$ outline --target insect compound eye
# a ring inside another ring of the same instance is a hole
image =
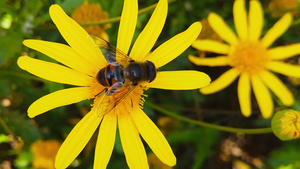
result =
[[[148,79],[149,84],[151,82],[156,78],[157,70],[155,66],[152,62],[148,61],[145,61],[146,65],[147,63],[148,71],[148,76],[149,74]]]

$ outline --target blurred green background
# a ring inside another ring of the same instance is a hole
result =
[[[17,58],[22,55],[26,55],[48,61],[54,61],[46,56],[22,45],[23,39],[39,39],[56,42],[66,43],[50,19],[48,11],[51,4],[59,4],[69,16],[82,4],[84,0],[0,0],[0,7],[0,158],[0,168],[34,168],[35,156],[42,156],[39,151],[49,149],[54,152],[58,144],[63,142],[67,135],[75,125],[90,109],[90,100],[52,110],[33,119],[27,118],[27,109],[29,105],[42,96],[69,86],[51,82],[35,77],[19,68],[16,63]],[[175,169],[193,169],[248,168],[277,168],[300,169],[300,140],[282,142],[271,133],[265,134],[248,135],[225,132],[199,126],[181,121],[168,116],[150,106],[145,103],[144,110],[163,132],[170,144],[178,160]],[[266,120],[261,117],[257,103],[252,96],[253,114],[250,118],[243,117],[239,109],[237,94],[236,81],[232,85],[218,93],[206,96],[200,94],[198,90],[190,91],[172,91],[153,89],[146,91],[147,97],[146,102],[152,103],[182,116],[215,124],[239,128],[256,128],[269,127],[271,119]],[[178,33],[183,31],[194,22],[206,19],[210,12],[214,12],[223,17],[230,27],[234,30],[232,10],[234,0],[177,0],[170,3],[166,22],[163,30],[155,46],[155,48]],[[300,42],[300,29],[299,4],[291,9],[278,9],[270,8],[270,4],[275,2],[268,0],[262,2],[265,17],[263,34],[287,11],[293,11],[294,21],[288,31],[275,42],[274,46],[291,44]],[[159,70],[184,70],[195,69],[206,73],[214,80],[230,67],[197,67],[188,61],[187,55],[201,53],[190,47],[179,57]],[[72,164],[69,168],[93,168],[94,147],[96,142],[96,133],[84,150]],[[120,16],[122,8],[123,0],[88,0],[90,4],[101,4],[103,11],[107,11],[109,19]],[[108,168],[113,169],[128,168],[119,138],[117,133],[116,144]],[[300,112],[300,79],[293,79],[283,76],[279,76],[294,94],[296,101],[292,108]],[[134,39],[141,32],[151,15],[153,9],[139,15]],[[109,36],[110,42],[115,45],[116,43],[119,21],[106,25],[105,31]],[[150,166],[152,169],[169,168],[158,163],[151,153],[149,147],[145,144]],[[139,10],[157,3],[157,0],[139,0]],[[274,96],[276,111],[285,108],[279,100]],[[299,55],[286,61],[295,64],[300,64]],[[34,146],[38,140],[54,140],[58,142],[39,142],[41,146]],[[281,0],[287,4],[291,4],[293,0]],[[206,57],[215,56],[214,54],[206,53]],[[54,158],[49,154],[49,161]]]

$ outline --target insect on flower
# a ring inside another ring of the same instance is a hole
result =
[[[134,60],[105,40],[94,35],[90,35],[90,39],[94,41],[98,48],[99,47],[105,58],[109,64],[100,70],[97,74],[96,79],[101,85],[105,87],[97,96],[101,98],[96,108],[98,116],[102,116],[108,113],[126,97],[138,85],[142,82],[146,82],[150,83],[155,79],[157,72],[155,65],[150,61],[138,62]]]

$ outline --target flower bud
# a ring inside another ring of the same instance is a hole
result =
[[[290,110],[283,110],[276,113],[272,119],[271,126],[274,134],[280,139],[284,141],[284,140],[288,140],[295,139],[300,137],[300,112],[294,110],[288,109]]]

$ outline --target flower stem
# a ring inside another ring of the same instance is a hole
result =
[[[180,115],[162,108],[162,107],[156,105],[152,103],[146,102],[145,103],[146,105],[156,110],[165,114],[173,117],[185,122],[197,125],[204,127],[210,128],[222,131],[234,133],[253,134],[257,134],[272,133],[272,131],[271,127],[266,128],[250,129],[245,129],[229,127],[219,125],[208,123],[201,121],[194,120]]]
[[[6,134],[10,135],[14,135],[14,134],[9,128],[4,121],[0,115],[0,124],[3,128],[6,133]]]

